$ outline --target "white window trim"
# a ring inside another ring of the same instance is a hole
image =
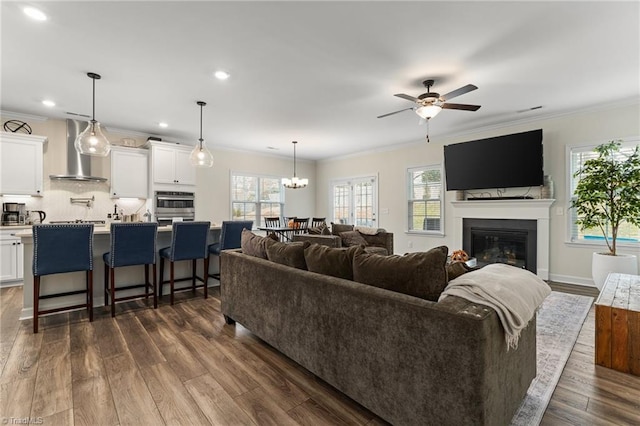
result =
[[[572,152],[577,150],[584,151],[591,151],[598,146],[612,139],[607,139],[609,140],[596,143],[566,145],[565,150],[565,188],[566,192],[565,211],[566,215],[564,231],[565,233],[565,245],[569,246],[587,248],[600,249],[607,248],[606,241],[589,241],[577,239],[572,241],[572,229],[573,225],[571,209],[572,189]],[[622,249],[632,249],[636,250],[640,249],[640,243],[622,242],[618,240],[616,246]],[[628,137],[626,138],[619,138],[614,140],[621,140],[623,145],[640,144],[640,137]]]
[[[445,184],[444,167],[442,163],[437,163],[433,164],[412,167],[408,167],[405,172],[405,189],[406,193],[405,206],[405,234],[444,237],[445,235]],[[409,200],[411,199],[410,174],[412,171],[429,169],[435,169],[435,168],[439,169],[441,178],[440,203],[440,230],[438,231],[421,230],[409,229]]]
[[[233,205],[234,201],[233,196],[233,176],[239,176],[252,177],[259,178],[276,179],[280,181],[281,190],[280,194],[281,194],[280,200],[281,208],[281,217],[286,215],[285,208],[286,210],[286,202],[285,198],[286,192],[282,184],[282,177],[275,175],[263,174],[247,172],[232,170],[230,170],[229,175],[229,217],[233,219]],[[263,225],[260,223],[254,223],[254,228]],[[255,202],[259,204],[259,201]]]

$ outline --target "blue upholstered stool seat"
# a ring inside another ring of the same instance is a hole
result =
[[[212,244],[208,246],[208,254],[218,256],[218,271],[220,268],[220,257],[221,251],[231,249],[236,249],[241,247],[241,240],[242,230],[245,229],[252,230],[253,221],[223,221],[221,229],[220,241]],[[221,278],[219,273],[209,274],[209,276],[217,279]]]
[[[174,305],[174,293],[177,291],[191,290],[195,292],[197,288],[203,288],[204,292],[204,298],[208,298],[207,278],[208,280],[208,266],[209,262],[208,257],[207,244],[210,227],[210,222],[201,221],[195,222],[174,222],[172,226],[172,245],[159,250],[160,262],[160,285],[159,292],[162,297],[162,288],[165,283],[170,283],[170,304]],[[174,263],[183,260],[192,260],[192,274],[190,277],[178,278],[174,278]],[[196,276],[196,263],[198,259],[204,259],[204,273],[202,278]],[[164,281],[164,263],[166,258],[170,263],[170,276],[169,280]],[[192,282],[191,286],[179,288],[175,288],[175,282],[186,281],[189,280]],[[196,285],[196,280],[200,281],[204,284]]]
[[[86,308],[89,312],[89,320],[93,321],[93,224],[43,224],[33,226],[33,243],[34,249],[32,270],[34,277],[33,306],[33,327],[34,333],[38,333],[38,319],[41,314],[45,314],[81,308]],[[41,295],[42,277],[48,275],[73,272],[85,270],[85,289],[61,292],[50,292]],[[42,310],[39,303],[41,299],[72,296],[77,294],[85,294],[85,302],[73,305]]]
[[[157,286],[155,262],[156,258],[157,223],[121,223],[111,225],[110,230],[111,237],[110,246],[110,251],[103,254],[103,260],[105,264],[104,274],[105,292],[105,305],[108,305],[111,298],[111,316],[115,317],[115,302],[144,297],[148,301],[149,294],[153,295],[154,308],[157,308]],[[145,279],[143,284],[132,284],[116,287],[115,280],[115,268],[135,265],[144,265]],[[116,292],[123,290],[130,290],[137,288],[144,288],[144,294],[128,294],[122,297],[116,297]],[[152,267],[152,283],[149,279],[149,267]]]

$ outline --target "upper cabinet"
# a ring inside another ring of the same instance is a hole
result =
[[[190,185],[192,186],[196,184],[196,172],[194,167],[190,164],[189,157],[192,147],[170,143],[149,141],[151,156],[151,162],[150,177],[154,186],[168,188],[173,186],[178,187],[185,185]]]
[[[148,190],[148,150],[116,146],[112,146],[111,153],[111,181],[110,196],[113,198],[147,198]]]
[[[48,138],[41,136],[12,133],[0,132],[0,194],[42,196],[43,190],[43,146]]]

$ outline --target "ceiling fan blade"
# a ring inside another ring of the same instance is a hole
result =
[[[443,109],[452,109],[461,110],[472,111],[476,111],[482,106],[478,105],[461,104],[451,103],[445,103],[441,105]]]
[[[440,97],[441,101],[445,101],[464,94],[477,89],[477,86],[470,84],[467,85],[459,88]]]
[[[420,100],[417,98],[413,97],[409,95],[403,94],[395,94],[394,96],[399,97],[413,102],[417,102]]]
[[[383,118],[392,115],[409,110],[413,110],[415,108],[411,107],[409,108],[407,108],[393,112],[381,115],[376,118]]]

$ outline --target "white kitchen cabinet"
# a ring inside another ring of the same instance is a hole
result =
[[[23,278],[23,246],[20,239],[10,235],[16,231],[9,230],[0,230],[0,283],[3,283],[15,281],[21,281]]]
[[[189,157],[192,147],[163,142],[157,142],[151,141],[149,144],[151,152],[151,178],[154,185],[175,185],[179,186],[196,184],[196,172],[194,167],[190,164]]]
[[[43,145],[47,141],[47,137],[32,135],[0,132],[0,194],[42,196],[43,188]]]
[[[111,181],[110,196],[113,198],[139,198],[146,199],[148,192],[148,150],[124,147],[113,146],[111,150]]]

